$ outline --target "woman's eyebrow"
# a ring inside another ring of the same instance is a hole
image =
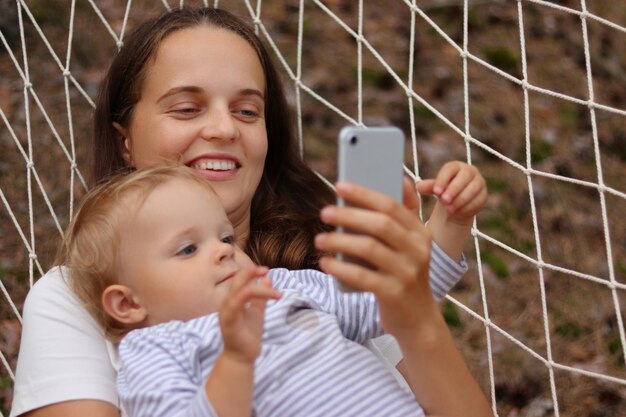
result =
[[[247,96],[254,95],[260,97],[264,101],[265,97],[263,93],[259,90],[251,88],[247,88],[239,91],[238,94],[243,96]]]
[[[181,86],[172,88],[165,93],[157,99],[157,103],[171,96],[182,92],[193,93],[202,93],[205,91],[203,89],[197,86]],[[257,89],[251,88],[245,88],[238,91],[238,95],[245,96],[257,96],[263,100],[265,99],[264,93]]]
[[[157,103],[171,96],[182,92],[195,93],[201,93],[204,91],[202,88],[195,86],[179,86],[181,87],[176,87],[172,88],[165,93],[160,97],[158,98]]]

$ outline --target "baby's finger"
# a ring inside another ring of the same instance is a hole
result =
[[[436,193],[434,192],[435,180],[433,179],[425,179],[416,183],[416,187],[419,194],[424,195],[433,195]]]
[[[451,181],[445,188],[443,192],[440,196],[440,199],[446,204],[452,203],[467,185],[471,183],[475,176],[474,170],[470,169],[461,169],[454,177]]]
[[[232,279],[231,285],[229,289],[229,293],[233,294],[237,292],[249,282],[259,277],[266,275],[268,271],[268,267],[255,265],[247,268],[242,269],[237,272]]]
[[[445,190],[449,184],[455,177],[463,167],[463,163],[459,161],[453,161],[445,163],[443,166],[438,172],[435,179],[435,183],[433,187],[433,191],[435,195],[440,196]]]
[[[463,206],[455,209],[454,215],[462,217],[472,217],[479,213],[482,208],[485,204],[488,196],[487,189],[481,189],[478,195],[471,199]]]
[[[220,312],[221,318],[226,324],[235,321],[239,314],[245,310],[247,306],[252,306],[254,301],[259,300],[264,301],[260,304],[258,303],[254,304],[257,309],[260,307],[264,308],[266,301],[273,299],[275,300],[280,298],[282,294],[270,286],[264,285],[257,282],[252,282],[248,285],[240,288],[238,292],[234,294],[224,302],[223,307]]]
[[[476,178],[464,187],[452,202],[446,205],[450,209],[454,212],[459,212],[460,208],[465,206],[480,195],[484,188],[484,184]]]
[[[240,290],[235,296],[233,301],[236,308],[240,309],[244,307],[249,303],[256,299],[261,300],[279,299],[281,297],[281,293],[272,287],[255,282],[251,282]]]

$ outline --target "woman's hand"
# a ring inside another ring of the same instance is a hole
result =
[[[326,224],[347,228],[362,235],[334,232],[319,234],[315,241],[316,247],[324,252],[338,252],[367,261],[374,269],[339,260],[329,255],[320,260],[321,269],[347,284],[359,290],[373,292],[378,300],[382,327],[397,339],[403,352],[408,382],[415,397],[428,415],[469,416],[484,417],[493,415],[487,401],[455,346],[450,333],[431,293],[428,279],[432,233],[418,220],[416,213],[419,204],[409,181],[404,180],[404,205],[382,194],[352,184],[337,184],[337,192],[346,202],[361,208],[328,206],[322,210],[321,217]]]
[[[349,204],[358,207],[346,207],[328,206],[321,211],[322,221],[333,226],[340,226],[360,234],[331,232],[318,235],[315,241],[317,248],[325,252],[338,252],[361,259],[372,265],[372,269],[349,262],[339,260],[331,256],[325,256],[320,261],[321,269],[360,291],[373,291],[379,304],[382,325],[385,331],[400,339],[404,337],[414,337],[417,330],[434,314],[440,314],[430,290],[428,279],[431,244],[431,233],[419,220],[416,215],[419,204],[409,180],[403,183],[404,205],[387,196],[353,184],[337,183],[337,192]]]
[[[232,281],[228,294],[219,311],[219,320],[224,343],[224,354],[245,363],[254,363],[260,351],[264,327],[264,317],[267,300],[280,298],[281,294],[273,288],[270,279],[266,276],[268,269],[264,267],[255,266],[250,268],[243,269],[236,274]]]

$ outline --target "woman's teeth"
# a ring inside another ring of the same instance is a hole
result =
[[[228,160],[206,160],[204,161],[200,161],[193,164],[192,168],[196,169],[207,170],[212,170],[223,171],[232,170],[236,168],[235,162]]]

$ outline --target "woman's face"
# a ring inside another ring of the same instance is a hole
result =
[[[210,182],[218,195],[243,244],[248,234],[251,202],[262,175],[268,146],[265,121],[265,78],[263,68],[253,47],[233,32],[209,26],[199,26],[174,32],[163,40],[153,60],[148,63],[139,101],[133,109],[133,115],[129,128],[114,125],[124,137],[125,159],[137,169],[173,161],[180,162],[196,170]]]

